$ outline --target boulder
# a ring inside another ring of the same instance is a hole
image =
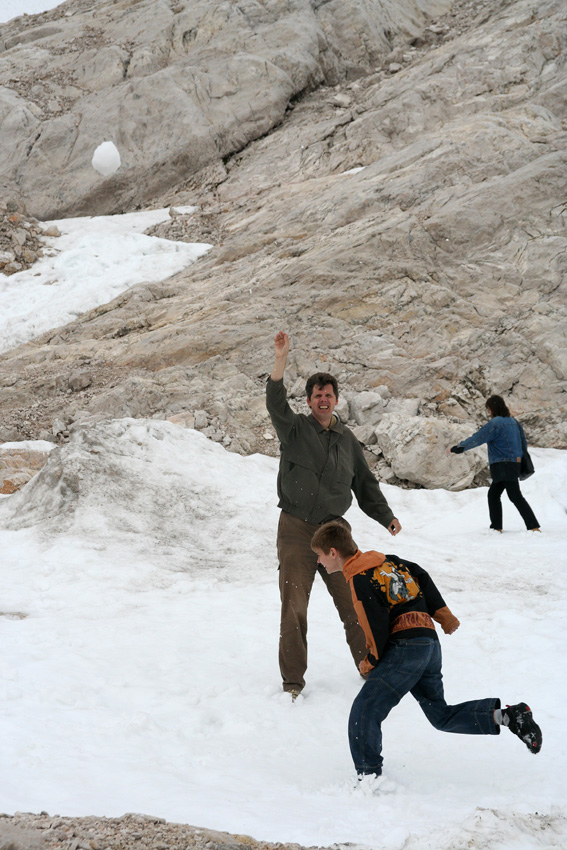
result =
[[[471,434],[470,430],[458,425],[453,425],[436,418],[402,416],[398,414],[386,414],[375,431],[376,441],[395,475],[400,479],[409,481],[429,489],[443,488],[449,490],[461,490],[470,486],[477,475],[487,468],[486,452],[482,449],[475,449],[459,455],[451,454],[447,455],[446,450]]]
[[[376,424],[385,408],[385,402],[381,395],[376,392],[368,391],[364,391],[353,397],[350,403],[351,414],[358,426],[369,423]]]
[[[358,441],[365,446],[376,444],[377,441],[375,432],[376,426],[371,422],[355,426],[351,429]]]

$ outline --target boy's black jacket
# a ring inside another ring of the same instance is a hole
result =
[[[404,560],[395,555],[387,555],[372,551],[364,553],[358,551],[344,564],[343,572],[350,586],[359,622],[364,631],[369,652],[360,669],[364,673],[376,666],[390,640],[427,636],[436,638],[434,619],[441,623],[444,630],[450,633],[458,626],[458,622],[447,607],[438,589],[427,571],[415,563]]]

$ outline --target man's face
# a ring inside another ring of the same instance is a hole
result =
[[[317,385],[314,387],[311,398],[307,398],[307,403],[317,421],[326,427],[329,425],[337,400],[332,384],[327,384],[321,387]]]
[[[318,563],[323,566],[328,573],[333,573],[342,570],[342,562],[343,560],[339,555],[336,549],[331,548],[329,553],[325,553],[320,550],[315,550],[315,554],[317,555]]]

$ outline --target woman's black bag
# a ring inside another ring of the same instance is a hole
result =
[[[524,432],[522,427],[517,423],[519,428],[521,437],[523,454],[520,463],[520,467],[519,480],[523,481],[533,475],[535,471],[533,463],[528,451]]]
[[[529,454],[526,447],[521,460],[520,468],[520,472],[519,479],[523,481],[533,475],[535,471],[533,463]]]

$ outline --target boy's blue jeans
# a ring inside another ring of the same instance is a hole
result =
[[[499,698],[490,698],[448,706],[444,698],[441,668],[442,664],[440,643],[436,638],[418,637],[392,642],[386,650],[377,667],[372,671],[353,704],[349,719],[349,740],[352,757],[358,774],[380,774],[382,770],[382,740],[381,723],[408,691],[419,703],[427,718],[434,727],[442,731],[465,734],[498,735],[501,728],[495,724],[493,712],[501,706]]]

